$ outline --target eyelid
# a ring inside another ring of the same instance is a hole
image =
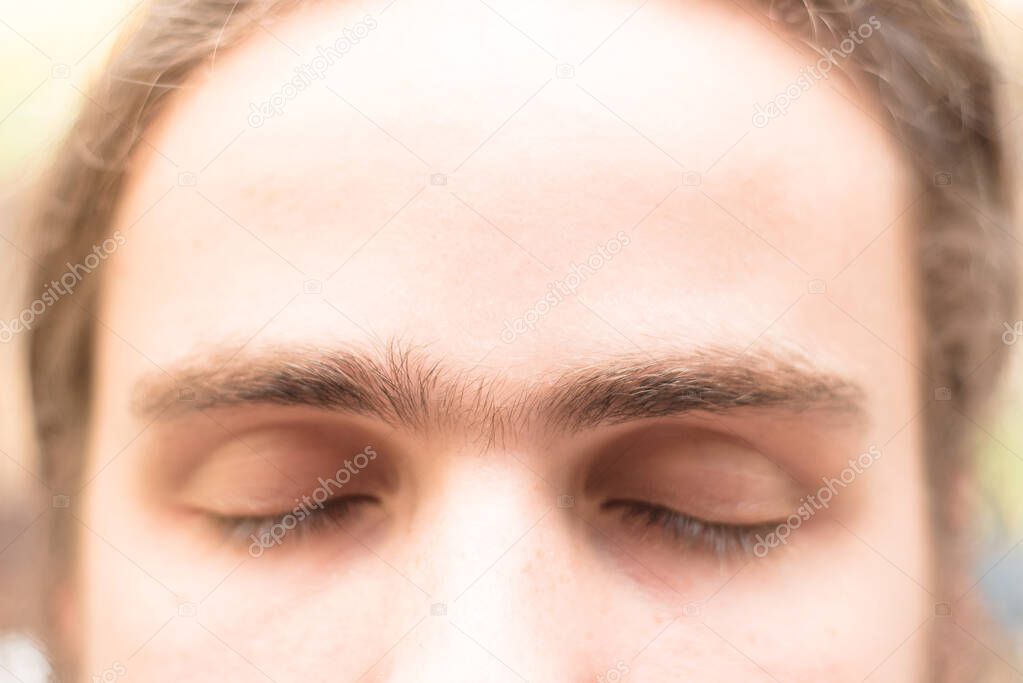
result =
[[[630,436],[628,440],[612,444],[593,464],[584,484],[586,492],[594,499],[631,499],[674,510],[715,523],[754,525],[773,519],[784,518],[796,507],[803,493],[801,484],[747,441],[714,432],[668,425]]]
[[[204,516],[219,528],[227,542],[249,542],[264,536],[277,526],[282,530],[281,539],[287,533],[298,539],[322,530],[322,524],[332,522],[339,524],[356,514],[361,506],[379,503],[379,500],[371,496],[359,495],[335,497],[316,507],[301,506],[275,513],[260,515],[227,515],[207,512]]]
[[[321,501],[341,495],[381,493],[394,490],[398,482],[393,463],[379,455],[378,448],[366,439],[366,434],[335,423],[293,423],[273,424],[236,435],[211,447],[175,485],[168,485],[168,494],[176,504],[183,508],[216,513],[226,516],[259,516],[290,506],[297,499],[315,497]]]
[[[655,488],[622,488],[619,493],[608,494],[608,499],[637,501],[686,514],[710,523],[728,524],[738,526],[755,526],[769,520],[785,518],[796,506],[787,498],[740,496],[721,494],[713,489],[728,485],[726,481],[707,486],[690,486],[684,483],[673,490],[664,489],[662,480]]]
[[[769,533],[780,522],[772,521],[750,525],[713,522],[672,509],[635,500],[622,499],[607,501],[600,507],[606,511],[617,511],[621,513],[623,524],[641,524],[644,530],[659,529],[668,540],[679,545],[681,549],[709,550],[722,559],[738,555],[753,556],[758,536]]]
[[[389,457],[379,459],[372,469],[378,485],[392,487],[397,471],[392,462],[401,450],[390,432],[366,420],[351,416],[283,406],[252,406],[209,416],[202,414],[190,418],[172,430],[161,428],[147,434],[144,484],[151,495],[166,498],[175,504],[188,488],[201,488],[203,478],[213,485],[208,490],[228,490],[227,482],[233,479],[243,486],[256,478],[251,475],[264,471],[272,472],[285,484],[291,484],[292,488],[281,487],[286,493],[314,487],[317,476],[335,470],[337,466],[369,446]],[[270,477],[264,477],[261,487],[267,487]]]

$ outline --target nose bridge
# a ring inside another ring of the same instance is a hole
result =
[[[566,597],[568,540],[559,517],[556,492],[526,468],[500,455],[469,459],[454,468],[436,502],[419,513],[412,536],[416,540],[414,568],[431,594],[429,613],[401,646],[395,648],[380,681],[506,681],[537,680],[536,673],[543,672],[544,681],[556,673],[559,680],[573,680],[564,654],[543,656],[536,644],[551,641],[546,632],[566,625],[556,617],[557,606]]]
[[[449,469],[439,489],[417,513],[411,538],[414,549],[416,569],[429,582],[431,592],[450,600],[468,593],[471,587],[495,571],[517,560],[525,548],[539,549],[544,540],[538,532],[554,522],[557,496],[542,479],[515,459],[515,454],[489,454],[460,458]]]

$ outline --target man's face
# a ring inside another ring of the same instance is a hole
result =
[[[415,681],[910,681],[921,677],[933,604],[925,504],[914,307],[906,234],[914,192],[899,152],[849,82],[807,73],[818,57],[766,27],[756,10],[727,3],[493,2],[402,0],[363,8],[341,3],[288,16],[202,68],[146,138],[112,231],[120,242],[102,266],[94,411],[79,511],[78,606],[82,676],[124,675],[131,680]]]

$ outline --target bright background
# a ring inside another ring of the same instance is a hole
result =
[[[46,1],[0,0],[0,255],[0,319],[9,320],[20,310],[18,281],[27,264],[25,235],[19,232],[17,205],[25,203],[25,198],[82,101],[86,83],[110,51],[114,38],[138,13],[142,3],[119,0],[56,0]],[[992,504],[978,519],[978,530],[987,537],[990,550],[975,571],[997,614],[1023,644],[1023,341],[1013,344],[1014,361],[1005,399],[999,401],[997,418],[978,431],[981,456],[978,463],[980,485]],[[15,343],[0,345],[0,392],[0,635],[7,627],[32,621],[26,596],[31,592],[26,578],[39,574],[27,566],[30,530],[41,511],[28,502],[42,492],[32,477],[36,468],[26,435],[25,387],[21,348]],[[1023,108],[1023,0],[981,0],[978,6],[990,23],[993,46],[1004,61],[1013,98],[1007,128],[1016,145],[1015,162],[1022,170]],[[26,650],[6,648],[0,636],[0,683],[10,680],[2,667],[12,668],[11,656],[32,657]],[[1017,254],[1023,261],[1023,228]]]

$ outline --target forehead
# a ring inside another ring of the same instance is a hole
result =
[[[864,340],[858,361],[867,366],[914,356],[904,324],[909,304],[902,230],[910,197],[902,163],[863,101],[835,76],[802,86],[785,114],[757,127],[753,113],[798,82],[818,57],[762,26],[753,10],[728,3],[629,3],[522,3],[407,2],[359,7],[341,2],[283,18],[236,48],[225,50],[183,90],[147,138],[152,149],[141,155],[117,223],[127,242],[111,260],[104,312],[110,325],[157,364],[169,363],[193,345],[215,340],[314,341],[319,338],[414,337],[468,363],[536,360],[547,365],[581,350],[661,344],[756,343],[774,335],[841,355]]]

